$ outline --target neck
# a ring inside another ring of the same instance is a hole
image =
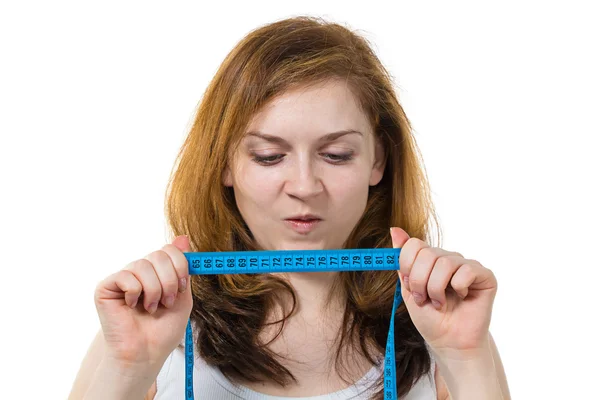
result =
[[[339,272],[316,272],[306,273],[285,273],[275,274],[290,283],[296,294],[298,312],[305,316],[323,316],[331,313],[338,314],[342,314],[345,306],[345,298],[343,290],[335,283],[339,276]]]
[[[261,342],[269,343],[269,348],[283,358],[284,365],[294,368],[295,372],[313,373],[318,370],[322,373],[329,372],[333,362],[345,310],[345,297],[340,289],[335,287],[339,272],[317,273],[281,273],[273,274],[289,283],[293,287],[296,297],[296,305],[294,313],[289,316],[285,325],[275,324],[265,324],[261,333]],[[284,308],[278,307],[271,308],[267,322],[281,321],[284,315],[288,315],[292,307],[292,300],[290,296],[279,297]]]
[[[371,362],[354,346],[354,338],[344,344],[340,351],[341,333],[346,304],[346,293],[338,284],[339,272],[317,273],[277,273],[272,275],[285,280],[293,287],[297,300],[295,313],[289,317],[284,326],[274,322],[279,321],[291,310],[291,299],[287,296],[279,298],[285,307],[285,312],[279,307],[273,307],[259,335],[259,341],[267,344],[270,350],[277,355],[276,359],[293,373],[298,382],[284,388],[270,382],[258,384],[242,381],[241,383],[265,393],[280,396],[297,396],[320,395],[325,385],[331,391],[339,390],[348,386],[348,381],[343,379],[340,374],[351,381],[356,381],[367,373],[372,366]],[[367,346],[374,356],[379,353],[367,342]],[[344,371],[338,370],[338,361],[342,363]],[[338,359],[338,350],[342,357]]]

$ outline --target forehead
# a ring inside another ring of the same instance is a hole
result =
[[[247,131],[256,130],[269,134],[281,136],[301,134],[315,136],[344,129],[355,129],[367,133],[370,129],[367,117],[361,109],[358,100],[344,81],[336,80],[327,82],[293,89],[287,91],[276,97],[251,119]]]

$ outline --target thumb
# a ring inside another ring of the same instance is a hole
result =
[[[410,237],[407,232],[402,229],[398,227],[390,227],[390,233],[392,240],[392,248],[402,248],[406,242],[410,239]],[[400,272],[398,269],[398,275],[400,279],[402,292],[402,296],[404,297],[409,293],[405,293],[406,287],[404,280],[404,276]],[[400,259],[399,264],[400,266]]]
[[[191,252],[189,238],[185,235],[180,235],[175,238],[172,243],[174,245],[181,251],[184,252]]]
[[[184,253],[192,252],[190,245],[189,237],[186,235],[180,235],[175,238],[172,243],[177,248]],[[185,276],[180,276],[181,279],[185,278],[186,290],[190,290],[191,280],[187,270]]]
[[[191,312],[192,304],[193,304],[191,290],[191,277],[186,270],[185,279],[185,289],[183,293],[178,293],[178,297],[182,294],[185,299],[184,303],[178,302],[176,303],[181,305],[178,307],[184,307],[188,312],[188,319]],[[190,245],[189,237],[186,235],[180,235],[175,238],[172,243],[177,248],[184,253],[192,252]]]
[[[390,232],[392,240],[392,247],[395,248],[402,248],[406,242],[410,239],[410,236],[402,229],[398,227],[391,227]]]

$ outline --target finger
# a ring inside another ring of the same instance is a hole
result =
[[[407,290],[412,291],[412,288],[410,278],[413,267],[418,253],[423,249],[429,247],[425,242],[417,238],[410,238],[403,246],[399,256],[400,274],[401,278],[406,287]]]
[[[178,288],[179,292],[183,292],[186,288],[189,275],[188,261],[183,252],[191,252],[189,241],[189,239],[184,235],[176,237],[172,244],[165,245],[162,250],[166,252],[172,260],[178,279]]]
[[[484,267],[478,261],[467,259],[465,264],[461,265],[454,275],[450,283],[451,286],[463,299],[466,298],[470,290],[476,290],[495,289],[497,286],[497,281],[492,271]]]
[[[147,256],[145,258],[151,262],[160,283],[162,293],[160,301],[166,308],[171,308],[175,301],[178,290],[178,277],[171,259],[167,253],[161,250],[158,250],[151,253]]]
[[[436,309],[441,309],[446,303],[446,290],[454,274],[465,262],[465,260],[462,256],[456,255],[458,253],[449,253],[438,258],[430,275],[427,285],[427,293],[433,304]]]
[[[421,305],[425,303],[429,297],[427,287],[430,276],[434,268],[437,259],[450,253],[440,248],[430,247],[424,247],[419,250],[410,272],[409,279],[409,284],[415,303]]]
[[[410,238],[407,232],[400,228],[396,227],[391,227],[390,232],[392,243],[392,248],[398,248],[402,249],[403,247]],[[398,274],[401,284],[401,288],[403,299],[408,295],[408,277],[405,277],[401,272],[402,262],[401,264],[400,255],[398,261],[399,267]],[[402,254],[403,250],[399,253]]]
[[[153,265],[149,260],[144,258],[135,261],[126,266],[124,269],[130,271],[139,280],[142,285],[143,299],[144,308],[150,313],[153,314],[157,308],[162,295],[162,288],[160,282]]]
[[[410,239],[410,236],[403,229],[396,227],[391,227],[390,229],[390,233],[392,240],[392,247],[395,248],[402,248],[406,242]]]
[[[193,276],[189,276],[186,285],[186,289],[182,292],[177,294],[176,300],[172,308],[173,312],[178,312],[185,309],[189,318],[193,304],[193,300],[191,287],[192,285]]]
[[[100,301],[108,299],[117,299],[124,298],[126,304],[132,308],[135,308],[139,297],[142,291],[142,286],[138,279],[129,271],[121,270],[107,278],[98,285],[100,290],[95,291],[97,295],[96,300]]]

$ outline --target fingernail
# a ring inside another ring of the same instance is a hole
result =
[[[133,309],[135,309],[138,301],[137,297],[134,302],[129,306]]]
[[[416,303],[419,305],[423,302],[423,295],[422,295],[419,293],[414,292],[412,295]]]
[[[184,292],[186,288],[186,282],[187,284],[186,278],[181,278],[179,281],[179,292]]]
[[[152,302],[148,307],[148,312],[151,314],[153,314],[156,310],[158,306],[158,303],[156,302]]]
[[[165,305],[168,309],[169,308],[173,305],[174,301],[175,300],[174,295],[170,295],[165,298]]]
[[[441,310],[441,303],[439,301],[431,299],[431,301],[434,307],[439,310],[440,308]]]
[[[403,279],[404,285],[407,290],[409,290],[409,278],[405,276]]]

